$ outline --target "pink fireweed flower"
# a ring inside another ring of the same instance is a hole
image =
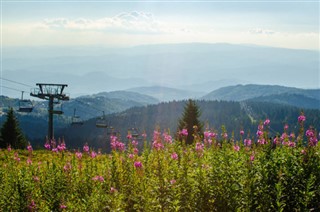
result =
[[[265,127],[266,126],[270,124],[270,120],[268,119],[267,118],[264,122]]]
[[[258,126],[258,130],[261,131],[263,131],[264,127],[264,125],[260,124]]]
[[[57,146],[58,151],[62,151],[66,150],[66,146],[64,142],[63,142]]]
[[[81,159],[82,157],[82,153],[80,152],[76,152],[75,154],[78,159]]]
[[[27,150],[30,152],[34,151],[33,150],[33,149],[30,143],[29,144],[27,147]]]
[[[228,138],[228,134],[226,132],[222,134],[222,136],[225,140],[226,139]]]
[[[171,186],[172,185],[176,183],[176,181],[177,180],[173,179],[171,180],[170,181]]]
[[[28,207],[31,211],[32,210],[36,208],[36,204],[35,204],[34,200],[32,200]]]
[[[164,147],[163,142],[162,144],[161,140],[155,140],[152,145],[154,149],[159,150],[163,149]]]
[[[266,144],[266,142],[264,138],[259,138],[261,139],[258,139],[257,143],[261,144],[263,144],[261,145]]]
[[[240,146],[236,145],[233,146],[234,151],[238,151],[237,152],[240,150]]]
[[[148,134],[144,133],[141,135],[145,140],[147,136],[147,135]]]
[[[66,205],[62,204],[60,205],[60,209],[66,209],[68,207]]]
[[[171,158],[174,160],[178,160],[178,154],[174,152],[174,153],[171,154]]]
[[[314,137],[314,131],[312,129],[308,129],[306,132],[306,136],[309,137]]]
[[[83,151],[87,153],[89,153],[89,149],[90,149],[88,145],[86,143],[83,147]]]
[[[262,136],[263,135],[263,131],[259,130],[258,130],[256,134],[258,137]]]
[[[250,161],[254,161],[255,157],[256,156],[252,155],[250,157]]]
[[[93,158],[95,158],[97,155],[98,154],[94,151],[91,151],[90,157]]]
[[[131,159],[133,159],[134,158],[134,154],[130,154],[127,156]]]
[[[104,182],[104,178],[101,176],[96,176],[92,178],[93,181],[97,181]]]
[[[7,151],[10,152],[12,150],[10,144],[7,148]]]
[[[71,162],[67,162],[63,169],[65,170],[63,171],[68,171],[72,169],[72,167],[70,163]]]
[[[32,160],[28,157],[27,162],[26,160],[27,164],[27,165],[31,165],[32,164]]]
[[[135,168],[142,168],[142,163],[139,161],[135,161],[134,164]]]
[[[305,149],[302,149],[301,152],[301,154],[307,155],[305,154],[307,153]]]
[[[132,134],[128,133],[127,138],[127,139],[131,140],[132,138]]]
[[[160,136],[160,132],[156,130],[154,130],[153,135],[153,141],[156,141],[161,139]]]
[[[247,146],[251,146],[252,142],[251,139],[244,139],[244,145]]]
[[[133,147],[137,147],[138,145],[138,141],[134,140],[131,142]]]
[[[188,132],[187,129],[181,129],[183,130],[179,131],[179,135],[182,136],[188,136]]]
[[[41,179],[37,176],[33,176],[33,180],[36,182],[39,182],[40,180]]]
[[[165,142],[171,144],[173,139],[171,138],[173,137],[166,132],[165,131],[162,135],[164,139]]]
[[[138,148],[134,148],[133,150],[134,154],[138,154],[139,152]]]
[[[52,152],[58,152],[58,149],[56,148],[52,148]]]
[[[46,142],[44,145],[45,149],[50,150],[51,148],[51,146],[49,142]]]
[[[204,145],[202,143],[198,142],[197,142],[195,147],[196,151],[201,153],[202,151],[203,153],[203,149]]]
[[[243,136],[244,135],[244,131],[242,130],[240,130],[240,135]]]
[[[118,190],[113,187],[110,188],[110,193],[113,193],[118,192],[116,191]]]
[[[285,131],[288,130],[289,127],[287,123],[286,125],[285,123],[284,128]]]
[[[306,119],[306,118],[303,114],[298,117],[298,122],[301,123],[305,121]]]
[[[295,147],[296,145],[296,143],[294,142],[289,141],[288,144],[289,147]]]

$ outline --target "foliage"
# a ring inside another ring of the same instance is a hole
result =
[[[7,114],[7,118],[1,129],[1,139],[0,148],[7,148],[5,147],[10,146],[13,148],[18,149],[22,149],[26,148],[27,144],[26,138],[24,136],[19,126],[19,123],[15,116],[12,107]]]
[[[287,127],[281,135],[273,140],[269,140],[270,120],[259,124],[256,136],[246,137],[241,131],[241,139],[235,141],[233,135],[229,136],[225,128],[220,132],[213,130],[206,130],[203,135],[196,137],[193,145],[183,145],[178,141],[174,141],[167,132],[154,131],[151,147],[145,139],[143,146],[139,153],[138,144],[129,133],[127,137],[127,146],[116,137],[112,136],[110,144],[113,150],[111,154],[103,154],[96,152],[87,145],[83,146],[83,151],[78,150],[74,152],[66,150],[64,141],[47,141],[45,146],[48,150],[33,151],[30,145],[27,150],[18,150],[4,149],[0,150],[0,208],[4,211],[120,211],[313,211],[320,211],[320,146],[318,142],[318,134],[314,128],[309,128],[305,133],[304,128],[305,115],[299,116],[300,134],[289,133]]]

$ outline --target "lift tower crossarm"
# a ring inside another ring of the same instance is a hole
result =
[[[36,85],[40,87],[29,94],[34,97],[36,97],[42,99],[49,100],[48,109],[48,114],[49,118],[48,125],[48,137],[50,140],[54,138],[53,131],[53,114],[62,114],[61,111],[57,111],[53,110],[54,99],[65,101],[69,101],[69,96],[63,93],[64,89],[64,88],[68,86],[67,84],[62,84],[42,83],[37,83]]]

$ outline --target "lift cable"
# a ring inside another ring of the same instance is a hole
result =
[[[33,86],[19,82],[12,80],[1,77],[0,78],[0,79],[10,82],[22,85],[28,87],[32,88],[35,86]]]
[[[13,88],[2,85],[1,87],[13,90],[20,92],[26,92],[28,91],[20,90]]]

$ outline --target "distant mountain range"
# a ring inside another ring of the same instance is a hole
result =
[[[270,102],[283,104],[295,106],[301,108],[309,108],[320,109],[320,89],[303,89],[273,85],[256,85],[251,84],[247,85],[240,85],[224,87],[213,91],[206,95],[200,98],[206,100],[215,100],[238,101],[242,101],[247,100],[265,102]]]
[[[26,48],[10,47],[3,48],[2,77],[24,83],[32,86],[40,82],[65,83],[69,85],[66,91],[73,97],[105,91],[125,90],[131,88],[138,87],[161,86],[193,91],[208,92],[218,88],[242,83],[273,84],[306,88],[319,88],[319,51],[301,50],[244,45],[197,43],[186,43],[184,44],[171,44],[151,45],[114,49],[99,47],[30,47]],[[10,96],[14,94],[21,95],[17,92],[4,89],[4,95]],[[5,81],[5,86],[14,86]],[[21,89],[14,85],[16,89]]]

